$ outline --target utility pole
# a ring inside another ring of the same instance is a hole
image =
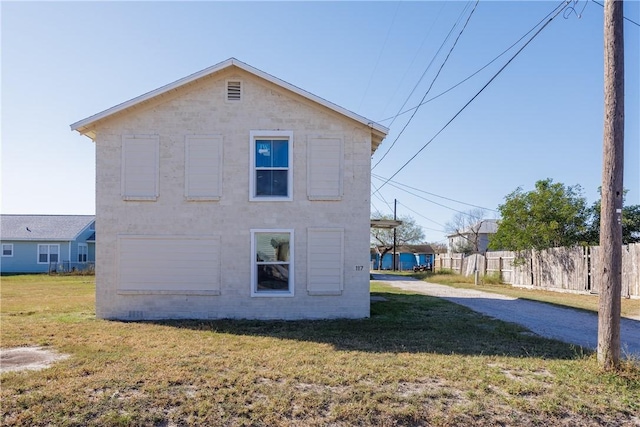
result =
[[[393,231],[393,253],[392,257],[393,263],[393,271],[396,271],[396,226],[394,226]],[[397,212],[397,199],[394,199],[394,221],[398,220],[397,219],[396,210]]]
[[[597,357],[599,365],[605,369],[617,369],[620,358],[620,335],[622,260],[622,229],[621,224],[623,196],[624,98],[624,57],[623,34],[623,0],[606,0],[604,9],[604,123],[600,237],[600,278]]]

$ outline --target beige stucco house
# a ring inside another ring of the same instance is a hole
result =
[[[96,145],[96,229],[99,243],[96,248],[96,316],[116,319],[219,318],[299,319],[304,318],[359,318],[369,316],[369,264],[370,156],[389,131],[384,127],[237,60],[228,60],[70,125],[72,129],[92,139]]]

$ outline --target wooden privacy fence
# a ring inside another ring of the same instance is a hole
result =
[[[466,276],[472,276],[477,270],[481,276],[490,275],[497,275],[502,282],[515,286],[586,293],[597,293],[599,289],[599,255],[600,247],[579,247],[555,248],[539,251],[527,251],[520,253],[505,251],[488,252],[484,255],[476,254],[465,256],[461,254],[437,254],[434,265],[436,270],[447,269]],[[622,246],[622,297],[640,297],[640,243]]]

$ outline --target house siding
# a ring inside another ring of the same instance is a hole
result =
[[[185,318],[251,318],[270,319],[331,318],[339,317],[358,318],[369,316],[369,276],[368,272],[369,236],[371,130],[367,127],[240,69],[230,69],[125,113],[104,120],[96,126],[96,204],[100,243],[97,247],[97,267],[96,313],[98,317],[126,319]],[[213,236],[219,240],[221,270],[218,295],[120,294],[118,240],[130,236],[158,236],[190,238]],[[249,201],[250,135],[251,130],[280,130],[293,132],[293,201]],[[251,297],[251,229],[294,229],[295,248],[294,298]],[[157,201],[123,201],[120,193],[121,183],[122,135],[151,134],[159,136],[159,176]],[[343,289],[340,295],[310,295],[307,289],[307,228],[344,228]],[[220,200],[189,201],[185,197],[185,138],[189,135],[220,135],[223,139],[222,187]],[[310,139],[324,136],[340,139],[343,151],[341,201],[309,200],[307,177],[308,162],[307,147]],[[242,101],[225,103],[225,80],[242,80]]]
[[[38,245],[59,245],[59,255],[57,264],[61,264],[66,262],[77,263],[78,249],[78,243],[85,243],[80,239],[72,241],[21,241],[4,241],[1,243],[9,243],[13,244],[13,257],[2,257],[0,260],[0,271],[3,273],[44,273],[49,272],[50,267],[49,263],[39,263]],[[88,243],[88,261],[91,262],[95,261],[95,244]],[[57,269],[55,265],[51,267]]]
[[[86,241],[94,232],[89,226],[85,226],[73,240],[54,240],[50,239],[32,240],[2,240],[2,244],[13,244],[13,257],[0,257],[0,273],[47,273],[50,269],[49,263],[39,263],[38,245],[59,245],[58,261],[58,265],[66,263],[67,268],[73,266],[73,264],[78,262],[78,246],[81,242],[87,244],[88,250],[87,262],[95,262],[95,243]],[[57,270],[59,266],[50,266]],[[24,223],[29,223],[28,220]]]
[[[46,242],[30,242],[8,241],[1,241],[5,244],[8,243],[13,244],[13,257],[1,257],[0,260],[1,265],[0,270],[3,273],[40,273],[48,271],[48,265],[44,264],[38,264],[38,244]],[[57,245],[59,242],[55,242]]]

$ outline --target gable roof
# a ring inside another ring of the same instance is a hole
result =
[[[236,67],[286,89],[349,118],[369,127],[372,133],[372,154],[387,135],[389,129],[375,122],[308,92],[291,84],[233,58],[227,60],[195,73],[108,109],[84,119],[70,125],[71,129],[89,137],[95,139],[93,127],[97,122],[113,115],[156,98],[207,77],[232,67]]]
[[[3,241],[69,241],[73,240],[95,220],[95,216],[91,215],[8,215],[4,214],[0,216],[0,238]]]

